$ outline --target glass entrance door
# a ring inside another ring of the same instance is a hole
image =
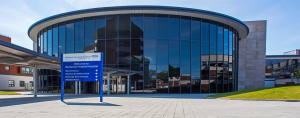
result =
[[[116,76],[111,76],[110,81],[110,94],[124,94],[128,93],[126,91],[127,86],[126,79],[127,81],[126,77]],[[107,76],[104,76],[103,79],[103,93],[106,94],[107,94],[108,82]],[[96,87],[97,90],[96,90],[99,95],[99,87]],[[100,83],[98,82],[97,81],[96,86],[99,86]]]
[[[110,94],[117,94],[117,77],[113,76],[112,76],[110,80]]]
[[[120,76],[119,77],[117,80],[117,84],[118,88],[117,89],[118,94],[126,94],[126,86],[127,82],[126,84],[126,78],[124,78]]]

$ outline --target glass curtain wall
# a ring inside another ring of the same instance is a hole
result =
[[[295,72],[297,72],[300,68],[300,63],[299,65],[300,59],[266,59],[265,73],[265,77],[268,78],[293,78]]]
[[[191,22],[191,85],[192,93],[200,93],[201,78],[200,74],[201,75],[201,42],[200,44],[201,38],[200,36],[201,32],[201,19],[197,18],[193,18]]]
[[[52,56],[59,57],[64,53],[104,52],[104,67],[117,68],[128,70],[141,71],[144,73],[131,76],[129,88],[131,93],[219,93],[232,91],[236,90],[237,61],[238,43],[238,32],[228,25],[205,19],[190,17],[173,15],[153,14],[124,14],[120,15],[116,15],[98,16],[76,19],[58,23],[41,30],[38,35],[38,40],[39,52],[45,54]],[[41,70],[40,79],[41,91],[58,91],[59,76],[51,76],[51,78],[47,78],[41,75],[56,75],[57,71],[51,71]],[[66,82],[66,92],[74,93],[74,82]]]
[[[59,72],[55,70],[43,69],[39,69],[39,74],[38,78],[41,79],[37,82],[39,82],[38,87],[39,85],[39,92],[44,93],[60,93],[60,85],[61,87],[60,78],[60,72]],[[74,91],[70,89],[68,93],[73,93],[70,91]]]

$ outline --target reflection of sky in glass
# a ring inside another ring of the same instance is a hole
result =
[[[67,53],[79,52],[88,51],[100,50],[108,54],[108,52],[114,52],[112,59],[108,59],[106,60],[119,59],[112,63],[108,62],[105,64],[117,64],[113,67],[124,67],[124,65],[131,67],[131,70],[145,71],[140,79],[142,82],[148,81],[149,87],[155,87],[155,79],[168,83],[168,75],[172,81],[175,76],[174,80],[178,81],[179,76],[186,77],[184,81],[189,79],[188,75],[193,79],[200,79],[201,75],[203,79],[214,78],[211,72],[209,76],[209,66],[218,63],[220,67],[226,67],[224,71],[232,70],[229,65],[233,52],[228,50],[233,50],[232,44],[233,32],[226,29],[219,25],[211,24],[207,23],[205,19],[201,21],[196,21],[185,19],[172,18],[171,16],[162,18],[151,17],[152,15],[138,15],[134,14],[130,19],[130,31],[127,31],[129,27],[120,24],[128,20],[129,18],[123,21],[122,19],[110,18],[96,19],[101,17],[95,17],[95,20],[86,19],[83,21],[60,26],[54,30],[54,25],[52,32],[50,31],[42,32],[41,43],[46,44],[45,51],[50,55],[49,49],[54,51],[52,55],[58,55],[58,44],[61,51],[65,48]],[[110,42],[110,40],[103,40],[108,32],[110,35],[116,38],[110,39],[120,42]],[[123,42],[121,36],[127,36],[130,33],[131,39],[125,39],[129,42]],[[46,34],[53,34],[53,45],[51,40],[46,40],[52,38]],[[176,65],[173,70],[169,70],[169,65]],[[99,39],[100,37],[102,42],[95,43],[95,38]],[[219,62],[212,61],[217,57]],[[111,28],[105,28],[108,23]],[[64,38],[67,38],[69,42],[65,42]],[[221,55],[209,55],[207,54],[216,54],[216,53]],[[201,60],[203,64],[201,72]],[[144,86],[140,82],[138,86]],[[141,69],[139,65],[133,65],[136,64],[141,64]],[[58,38],[60,42],[55,42]],[[114,36],[120,36],[118,39]],[[131,59],[131,62],[125,59]],[[223,50],[227,53],[223,54]],[[179,83],[181,86],[185,84]],[[225,58],[223,63],[223,56]],[[120,31],[114,31],[118,29]],[[79,43],[75,41],[83,42]]]
[[[166,17],[157,17],[157,38],[162,38],[167,39],[168,37],[168,18]]]
[[[49,32],[47,33],[51,35],[48,35],[48,46],[52,46],[52,29],[50,29],[47,31]]]
[[[67,37],[66,35],[67,39],[66,41],[67,43],[70,42],[74,42],[74,23],[69,23],[71,24],[67,24],[66,27],[66,31]]]
[[[183,40],[190,40],[190,31],[191,29],[190,24],[191,26],[190,20],[185,19],[181,19],[181,24],[180,35],[180,39]]]
[[[155,39],[156,37],[156,26],[155,28],[156,24],[156,17],[144,17],[144,38],[148,38]]]
[[[132,22],[141,29],[143,29],[143,17],[131,17],[131,22]]]
[[[228,29],[225,28],[224,31],[224,54],[227,55],[228,55]]]
[[[200,21],[196,21],[192,20],[191,31],[192,37],[191,35],[192,40],[199,41],[200,41]]]
[[[201,54],[204,55],[208,55],[209,53],[209,24],[205,22],[202,22],[201,25]]]
[[[84,30],[83,25],[83,21],[79,21],[81,22],[75,22],[75,41],[84,41],[84,36],[83,38],[84,33],[83,35]]]
[[[179,19],[177,18],[169,18],[169,39],[179,39]]]
[[[158,39],[157,44],[157,64],[168,64],[168,40],[160,39]]]
[[[145,63],[155,64],[156,62],[156,40],[154,39],[145,39],[144,42],[145,45],[144,46]]]
[[[229,47],[232,47],[232,31],[229,31]]]
[[[85,40],[94,40],[94,31],[95,33],[94,28],[95,24],[94,26],[94,20],[85,20],[84,23],[84,28],[85,26],[84,31],[85,35],[83,36],[85,36]]]
[[[53,27],[53,46],[57,46],[58,44],[58,27]]]
[[[210,54],[216,54],[216,50],[217,44],[216,46],[217,43],[216,34],[217,36],[216,31],[216,25],[214,24],[210,24]]]
[[[179,41],[177,40],[173,40],[175,41],[169,41],[169,64],[179,64]]]
[[[190,65],[181,65],[180,68],[180,74],[190,74]]]
[[[200,42],[196,41],[192,41],[191,46],[191,65],[200,65]]]
[[[180,57],[180,64],[183,65],[190,65],[190,52],[191,54],[190,49],[190,41],[181,41],[180,48],[181,48]]]

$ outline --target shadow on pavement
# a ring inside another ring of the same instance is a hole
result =
[[[25,104],[36,103],[40,102],[51,101],[60,100],[60,96],[40,96],[40,97],[38,96],[37,98],[31,97],[26,97],[10,98],[1,98],[0,101],[0,107],[10,106],[17,105]],[[98,97],[100,100],[99,96],[93,95],[68,95],[63,98],[68,99],[74,99],[83,98],[94,97]]]
[[[0,107],[10,106],[17,105],[35,103],[49,101],[61,100],[60,99],[60,94],[42,94],[36,98],[29,96],[25,97],[7,98],[1,98],[1,95],[0,98]],[[126,94],[122,94],[116,95],[118,94],[113,94],[111,95],[104,95],[104,102],[106,98],[107,99],[114,97],[122,98],[161,98],[180,99],[210,99],[205,97],[205,96],[209,94],[132,94],[128,95]],[[70,95],[65,95],[65,100],[70,99],[89,98],[94,98],[92,97],[98,98],[100,99],[98,94],[83,94],[79,95],[69,94]],[[71,105],[85,105],[104,106],[121,106],[119,105],[108,103],[80,103],[68,102],[64,104]]]
[[[67,105],[85,105],[98,106],[122,106],[120,105],[108,103],[102,102],[104,103],[82,103],[68,102],[62,102],[65,103]]]

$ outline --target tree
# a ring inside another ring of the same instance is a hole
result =
[[[296,70],[298,71],[294,72],[294,77],[297,78],[298,82],[296,83],[299,83],[300,74],[300,70]]]

